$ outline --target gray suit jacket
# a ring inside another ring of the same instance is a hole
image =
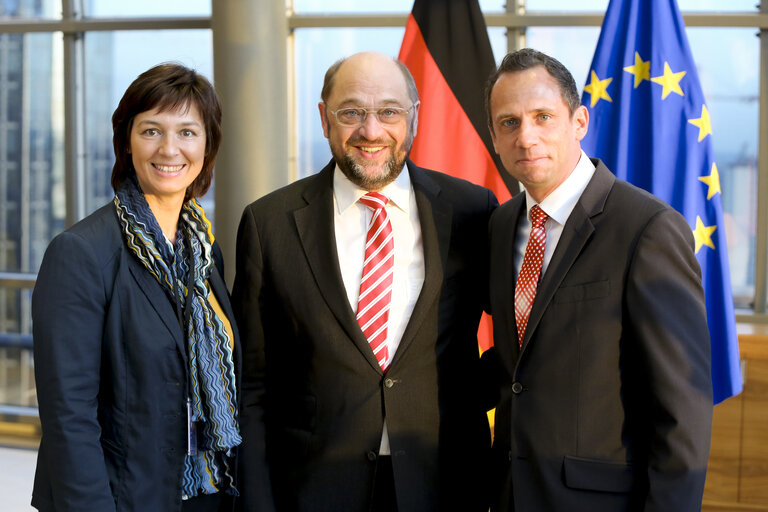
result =
[[[331,163],[319,173],[257,200],[245,209],[238,233],[237,271],[233,295],[245,350],[243,428],[245,442],[241,458],[243,502],[247,510],[314,511],[368,511],[385,414],[389,435],[399,511],[424,512],[442,510],[487,510],[487,494],[482,487],[490,442],[486,414],[477,397],[477,325],[487,298],[487,221],[497,202],[490,191],[444,174],[423,170],[408,162],[422,229],[426,276],[423,287],[389,370],[383,375],[349,304],[340,272],[334,235],[332,177],[335,164]]]
[[[494,511],[696,511],[700,510],[711,432],[712,399],[709,340],[699,266],[694,256],[692,230],[682,216],[658,199],[614,177],[600,161],[595,173],[570,216],[534,300],[522,348],[518,348],[514,310],[515,272],[513,258],[518,221],[525,212],[525,196],[521,193],[497,210],[491,219],[491,304],[494,321],[495,356],[501,369],[502,398],[497,410],[494,447],[496,487]]]

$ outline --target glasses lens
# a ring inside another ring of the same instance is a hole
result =
[[[345,108],[347,109],[341,109],[336,112],[337,119],[341,124],[350,126],[354,126],[358,125],[362,123],[365,117],[365,109]]]
[[[404,117],[406,112],[404,109],[393,107],[389,107],[385,108],[382,108],[377,111],[377,117],[380,122],[387,124],[395,124],[401,121]]]

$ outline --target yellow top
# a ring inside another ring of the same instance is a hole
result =
[[[229,337],[230,343],[230,348],[234,351],[234,333],[232,329],[232,325],[224,312],[220,304],[216,298],[214,293],[211,291],[209,294],[208,299],[212,307],[216,314],[222,322],[227,333]]]

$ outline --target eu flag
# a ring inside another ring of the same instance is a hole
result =
[[[696,255],[701,267],[711,341],[714,402],[718,403],[742,390],[735,316],[731,288],[718,171],[713,152],[711,122],[676,0],[610,0],[582,99],[590,114],[590,128],[581,145],[588,155],[600,158],[619,177],[649,191],[681,212],[688,221],[694,234]]]

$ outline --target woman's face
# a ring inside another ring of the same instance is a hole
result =
[[[203,166],[206,146],[206,133],[204,123],[195,104],[190,104],[188,108],[183,106],[179,109],[160,112],[155,109],[140,113],[134,119],[130,135],[129,149],[139,184],[150,206],[154,204],[183,202],[186,189],[197,178]]]

